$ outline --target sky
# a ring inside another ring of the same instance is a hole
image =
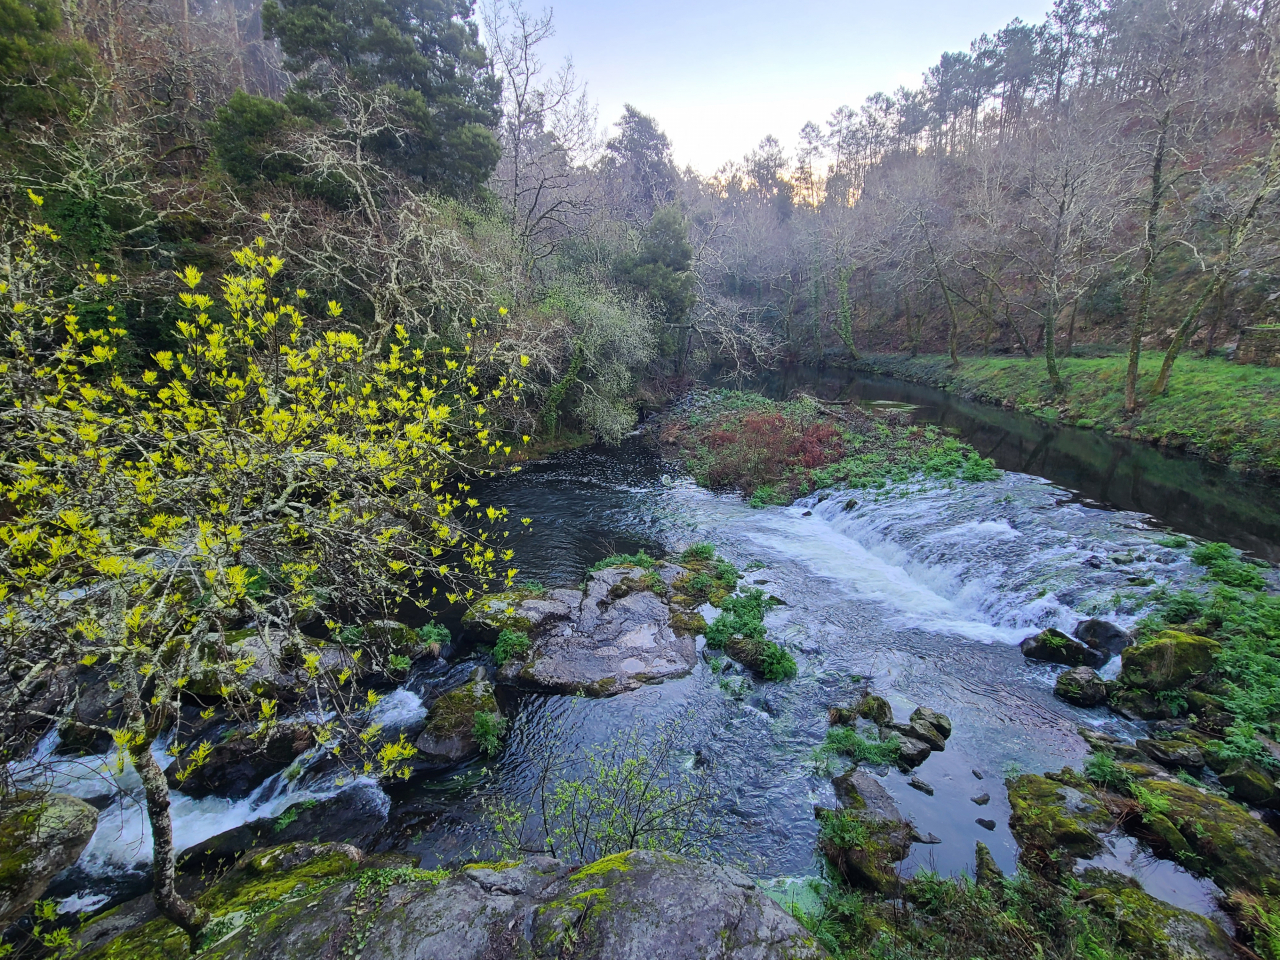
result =
[[[858,107],[869,94],[915,85],[945,50],[965,50],[980,33],[997,31],[1015,17],[1041,22],[1052,0],[674,0],[525,0],[528,8],[552,7],[557,35],[546,44],[545,57],[548,62],[572,55],[576,69],[599,108],[602,124],[617,120],[626,102],[653,116],[671,139],[676,163],[709,175],[725,161],[740,158],[771,133],[792,153],[805,120],[823,121],[842,104]]]

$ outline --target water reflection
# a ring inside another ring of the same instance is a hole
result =
[[[1195,457],[1168,452],[1087,429],[1052,424],[1018,412],[973,402],[931,387],[875,375],[833,369],[792,366],[768,374],[755,387],[770,397],[783,398],[798,390],[827,400],[852,400],[882,408],[886,403],[911,405],[915,419],[945,426],[1005,469],[1041,476],[1089,501],[1115,509],[1144,513],[1180,532],[1207,539],[1225,541],[1272,562],[1280,562],[1280,490],[1276,485],[1247,480],[1230,468]]]

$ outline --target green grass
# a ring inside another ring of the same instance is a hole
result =
[[[774,604],[761,589],[754,588],[743,594],[727,596],[720,602],[721,613],[709,626],[706,633],[708,647],[715,650],[723,649],[729,638],[735,635],[741,635],[750,639],[764,639],[766,631],[762,617]]]
[[[642,550],[635,554],[615,554],[598,561],[590,567],[588,572],[596,572],[613,566],[636,566],[647,570],[656,564],[658,560],[650,556]]]
[[[529,637],[523,632],[510,629],[503,629],[499,634],[493,651],[495,660],[498,666],[502,666],[509,661],[526,653],[530,646]]]
[[[852,727],[836,726],[828,730],[823,745],[817,750],[820,756],[828,757],[836,755],[844,756],[856,763],[865,762],[878,765],[894,763],[898,759],[899,749],[896,741],[875,739],[863,736]]]
[[[963,358],[959,370],[952,371],[947,356],[867,356],[864,366],[896,377],[929,383],[949,391],[996,403],[1011,402],[1017,409],[1051,420],[1114,432],[1151,443],[1188,448],[1211,459],[1272,474],[1280,473],[1280,369],[1232,363],[1222,359],[1182,355],[1173,369],[1167,393],[1158,399],[1148,396],[1163,356],[1148,350],[1140,363],[1139,394],[1144,406],[1131,418],[1123,410],[1126,356],[1060,359],[1060,369],[1066,390],[1061,397],[1054,398],[1042,358],[1003,357]]]

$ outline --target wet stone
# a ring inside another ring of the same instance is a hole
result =
[[[605,697],[689,674],[697,660],[694,631],[687,628],[691,612],[672,606],[669,600],[657,594],[643,581],[646,571],[633,566],[619,566],[591,573],[582,594],[556,589],[545,599],[521,599],[495,613],[487,612],[493,603],[486,600],[487,608],[467,614],[472,623],[501,618],[522,624],[531,642],[529,651],[501,666],[497,681],[530,690]],[[684,572],[674,564],[660,563],[651,569],[667,584]]]
[[[971,800],[975,805],[984,806],[989,803],[991,798],[989,793],[984,793],[982,794],[971,798]]]
[[[909,781],[909,785],[914,789],[929,796],[933,796],[935,792],[934,788],[925,781],[918,777],[913,776]]]
[[[974,821],[988,831],[994,831],[996,824],[995,820],[984,818],[978,818]]]

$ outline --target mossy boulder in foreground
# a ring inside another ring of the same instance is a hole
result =
[[[0,930],[25,912],[43,893],[55,875],[76,861],[96,829],[98,813],[92,806],[77,798],[60,794],[20,794],[4,797],[4,809],[0,816]]]
[[[231,873],[198,899],[215,916],[193,956],[176,926],[157,918],[92,951],[88,960],[152,960],[196,956],[204,960],[294,960],[360,955],[363,960],[393,960],[585,957],[666,960],[813,960],[826,956],[797,921],[764,894],[748,877],[734,870],[665,853],[630,851],[579,868],[539,855],[520,863],[474,864],[455,872],[417,870],[401,862],[366,858],[349,845],[295,845],[247,854]]]
[[[1098,836],[1115,825],[1113,819],[1089,783],[1068,768],[1056,774],[1018,776],[1007,781],[1008,796],[1011,809],[1010,828],[1022,848],[1047,854],[1060,850],[1074,857],[1092,857],[1104,848]]]
[[[1228,936],[1217,923],[1201,915],[1180,909],[1148,895],[1131,878],[1091,868],[1083,876],[1085,887],[1078,892],[1077,899],[1095,912],[1115,921],[1119,944],[1135,956],[1176,960],[1231,960],[1237,955]]]

